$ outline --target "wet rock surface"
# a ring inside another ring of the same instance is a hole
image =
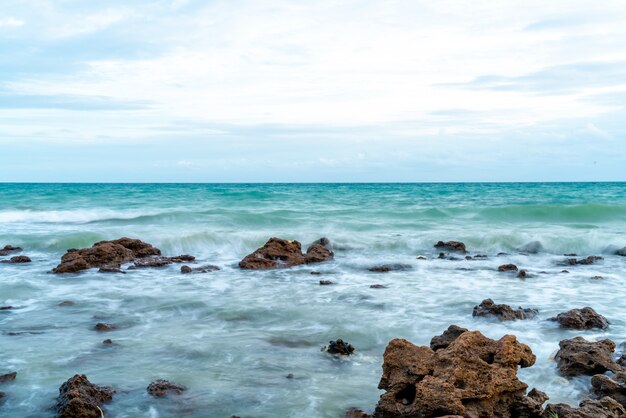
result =
[[[98,273],[113,273],[126,274],[126,272],[122,270],[120,265],[107,265],[99,268]]]
[[[307,250],[306,254],[302,253],[301,245],[298,241],[292,240],[286,240],[273,237],[262,247],[249,254],[238,264],[241,269],[262,270],[280,268],[286,268],[306,264],[327,261],[333,258],[333,252],[327,248],[331,244],[325,245],[318,243],[313,243]]]
[[[153,382],[151,382],[147,388],[147,392],[152,396],[157,397],[165,397],[171,395],[179,395],[188,389],[184,386],[173,383],[166,380],[159,379]]]
[[[543,418],[622,418],[626,417],[626,409],[616,401],[608,396],[599,400],[586,400],[581,402],[578,409],[565,404],[547,404]]]
[[[330,354],[339,355],[351,355],[355,350],[354,346],[346,342],[341,339],[331,340],[328,346],[323,348],[322,350]]]
[[[182,274],[201,273],[207,273],[216,271],[220,270],[220,267],[213,265],[205,265],[197,267],[191,267],[186,265],[182,265],[180,270]]]
[[[534,364],[535,357],[529,347],[517,341],[514,335],[506,335],[497,341],[487,338],[477,331],[467,331],[458,336],[448,347],[434,351],[429,347],[418,347],[403,339],[394,339],[388,345],[384,354],[383,374],[378,387],[387,391],[381,397],[374,414],[377,418],[419,417],[424,418],[452,415],[468,417],[538,417],[542,414],[541,404],[547,397],[539,391],[531,391],[532,395],[526,396],[527,385],[517,378],[517,366],[528,367]]]
[[[114,324],[102,323],[97,323],[94,328],[96,331],[101,332],[107,332],[112,331],[117,329],[117,326],[113,325]]]
[[[588,256],[588,257],[581,259],[571,258],[566,260],[566,264],[571,265],[590,265],[595,263],[598,261],[603,260],[603,257],[597,256]]]
[[[465,332],[469,331],[468,329],[454,325],[450,325],[442,334],[443,335],[436,336],[431,339],[430,345],[431,349],[435,351],[441,349],[446,348],[462,334]]]
[[[616,251],[616,255],[622,256],[626,256],[626,247],[624,247]]]
[[[160,256],[161,251],[149,244],[137,239],[124,238],[108,241],[102,241],[95,243],[91,248],[75,249],[70,249],[61,259],[61,263],[51,271],[58,274],[78,272],[83,270],[127,263],[139,259],[152,256]]]
[[[592,392],[596,397],[600,399],[607,396],[619,402],[622,406],[626,408],[626,371],[617,372],[613,377],[601,374],[593,376],[591,380]]]
[[[9,372],[11,373],[0,374],[0,383],[4,383],[15,380],[16,376],[17,376],[17,372]]]
[[[332,285],[333,283],[332,281],[328,280],[320,280],[319,283],[321,285]]]
[[[344,415],[345,418],[372,418],[372,415],[367,413],[360,409],[356,408],[349,408]]]
[[[609,324],[606,318],[598,313],[591,307],[585,307],[581,309],[573,309],[559,314],[555,317],[549,319],[558,322],[562,328],[572,329],[585,330],[596,328],[603,329],[608,328]]]
[[[134,261],[133,265],[128,268],[129,270],[147,268],[159,268],[167,266],[176,263],[192,262],[195,261],[195,257],[190,255],[181,255],[177,256],[170,257],[160,256],[146,257]]]
[[[482,301],[480,305],[475,306],[473,309],[472,316],[477,317],[477,316],[486,317],[492,316],[497,318],[502,321],[517,320],[530,319],[535,317],[538,312],[536,309],[524,308],[512,309],[509,305],[503,304],[495,304],[490,298]]]
[[[513,271],[518,271],[518,267],[514,264],[503,264],[505,265],[501,265],[498,267],[498,271],[502,272]]]
[[[563,376],[572,376],[601,374],[607,371],[617,371],[622,368],[613,360],[613,353],[615,349],[615,343],[608,339],[603,340],[596,342],[589,341],[581,337],[574,337],[576,338],[564,340],[559,343],[560,348],[556,354],[555,359],[558,369]]]
[[[466,251],[466,247],[464,243],[463,242],[455,241],[449,241],[445,242],[441,241],[438,241],[434,246],[435,248],[448,250],[451,251],[455,251],[465,253]]]
[[[14,256],[12,257],[8,260],[4,260],[0,261],[0,262],[5,263],[16,264],[25,263],[29,263],[33,261],[27,256],[21,255],[19,256]]]
[[[10,245],[5,245],[4,247],[0,249],[0,256],[5,256],[10,254],[10,253],[22,251],[22,249],[21,247],[17,247]]]
[[[383,273],[395,271],[404,271],[411,270],[413,266],[406,264],[385,264],[381,265],[375,266],[368,268],[369,271],[374,272]]]
[[[92,384],[85,375],[76,375],[69,379],[60,387],[56,407],[56,418],[100,418],[104,415],[102,409],[103,404],[111,401],[114,393],[114,391],[107,387],[102,387]]]

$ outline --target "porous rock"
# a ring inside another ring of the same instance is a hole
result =
[[[599,314],[591,307],[585,307],[581,309],[573,309],[559,314],[555,317],[549,319],[558,322],[562,328],[572,329],[585,330],[596,328],[603,329],[608,328],[609,323],[605,317]]]
[[[536,309],[524,308],[513,309],[509,305],[503,304],[495,304],[490,298],[482,301],[480,305],[475,306],[473,309],[472,316],[494,316],[502,321],[530,319],[536,316],[538,312]]]
[[[152,396],[157,397],[164,397],[173,394],[178,395],[188,389],[184,386],[180,385],[167,381],[167,380],[160,379],[153,382],[151,382],[147,388],[147,392]]]
[[[544,418],[622,418],[626,417],[626,409],[615,400],[609,397],[605,397],[599,400],[585,400],[580,403],[578,409],[565,404],[547,404],[543,417]]]
[[[443,335],[436,336],[431,339],[430,345],[431,349],[435,351],[441,349],[446,348],[462,334],[465,332],[469,331],[468,329],[454,325],[450,325],[442,334]]]
[[[626,408],[626,371],[621,371],[610,377],[603,374],[594,375],[591,380],[592,388],[592,392],[596,397],[601,398],[608,396],[614,399]]]
[[[60,387],[56,407],[56,418],[100,418],[104,415],[101,408],[104,403],[111,401],[114,393],[109,387],[102,387],[92,384],[85,375],[76,375],[69,379]]]
[[[534,364],[536,359],[529,347],[517,341],[514,335],[506,335],[497,341],[487,338],[477,331],[462,332],[448,347],[434,351],[430,347],[416,346],[404,339],[394,339],[388,345],[384,354],[383,374],[378,387],[386,391],[379,400],[374,416],[378,418],[420,417],[425,418],[448,416],[504,418],[519,417],[540,417],[542,410],[541,405],[547,398],[542,392],[534,391],[526,395],[527,385],[517,378],[517,366],[528,367]]]
[[[292,240],[287,240],[273,237],[269,239],[265,245],[247,256],[239,262],[239,267],[243,269],[262,270],[291,267],[305,264],[321,262],[329,260],[333,258],[333,252],[321,243],[313,243],[307,250],[306,254],[302,253],[301,245],[298,241]]]
[[[613,353],[615,349],[615,343],[608,339],[606,339],[596,342],[589,341],[579,336],[574,338],[560,341],[559,346],[560,348],[555,356],[555,360],[560,373],[564,376],[594,375],[603,373],[607,371],[617,371],[622,368],[613,360]]]

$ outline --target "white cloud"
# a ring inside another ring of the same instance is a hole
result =
[[[14,17],[9,17],[7,18],[0,18],[0,27],[20,27],[24,25],[26,23],[22,20],[18,19]]]

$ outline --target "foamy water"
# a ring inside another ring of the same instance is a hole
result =
[[[589,378],[564,379],[558,375],[553,358],[560,340],[582,334],[587,339],[610,338],[618,344],[626,340],[624,290],[626,258],[612,254],[626,244],[626,184],[453,185],[0,185],[0,244],[21,245],[34,262],[27,265],[0,264],[0,305],[14,305],[18,309],[0,312],[0,372],[17,370],[17,380],[0,387],[8,395],[0,410],[0,417],[50,417],[59,385],[75,373],[86,373],[92,382],[116,387],[114,401],[106,406],[106,417],[339,417],[351,406],[372,411],[381,393],[378,389],[384,347],[391,338],[401,337],[425,346],[452,323],[480,331],[493,339],[513,333],[538,356],[535,366],[520,371],[521,380],[548,393],[550,401],[576,404],[588,394]],[[131,236],[154,244],[167,255],[194,254],[201,263],[218,264],[223,270],[209,274],[181,275],[178,267],[130,271],[124,275],[105,275],[90,271],[76,275],[48,275],[67,248],[86,247],[98,240]],[[307,243],[325,235],[334,242],[336,260],[324,264],[263,272],[238,270],[237,262],[274,235]],[[546,319],[566,310],[590,305],[612,322],[607,331],[565,331]],[[487,297],[499,303],[540,309],[538,318],[510,323],[471,318],[472,307]],[[487,260],[439,260],[433,245],[437,240],[464,240],[471,254],[488,254]],[[157,401],[146,394],[147,384],[161,377],[189,387],[182,397]],[[338,337],[356,345],[357,354],[343,361],[325,356],[319,348]],[[564,253],[604,256],[604,261],[594,265],[563,267]],[[495,271],[498,265],[512,262],[531,273],[526,280]],[[368,272],[367,267],[385,263],[408,264],[412,269],[384,274]],[[96,322],[116,323],[120,329],[104,334],[92,330]],[[536,240],[543,248],[536,254],[524,254],[517,249]],[[75,306],[57,307],[62,300],[74,300]],[[332,286],[319,286],[319,279],[333,280]],[[108,348],[100,343],[107,337],[115,342]],[[387,284],[386,289],[370,289],[371,284]],[[312,270],[324,272],[322,276],[309,275]]]

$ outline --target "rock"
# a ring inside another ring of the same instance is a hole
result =
[[[587,265],[594,264],[596,261],[603,260],[603,257],[597,256],[588,256],[587,258],[581,259],[571,258],[566,260],[566,264],[571,265]]]
[[[323,237],[319,239],[310,244],[307,248],[307,252],[309,252],[313,247],[318,245],[323,247],[327,249],[328,251],[333,252],[333,247],[331,242],[328,238],[324,237]]]
[[[355,348],[349,343],[345,342],[341,339],[335,340],[330,340],[328,347],[323,347],[322,350],[328,352],[329,354],[340,355],[350,355],[354,352]]]
[[[472,258],[474,257],[472,257],[468,255],[464,257],[466,261],[467,260],[469,261],[474,259]]]
[[[105,332],[112,331],[117,329],[117,326],[113,325],[114,324],[101,323],[97,323],[94,328],[96,329],[94,330],[101,332]]]
[[[221,269],[217,266],[213,265],[206,265],[194,268],[192,268],[186,265],[182,265],[184,266],[181,266],[181,273],[183,274],[198,273],[207,273],[220,270]]]
[[[472,316],[496,316],[500,321],[530,319],[536,316],[538,312],[536,309],[522,308],[520,307],[514,311],[509,305],[503,304],[495,304],[490,298],[482,301],[480,305],[475,306],[473,309]]]
[[[0,306],[0,310],[11,310],[16,308],[13,306]]]
[[[1,391],[0,392],[0,404],[5,396],[6,398],[6,393]]]
[[[311,271],[310,274],[313,275],[320,275],[323,274],[319,271]]]
[[[351,408],[346,411],[345,415],[345,418],[372,418],[372,415],[368,414],[360,409],[355,408]]]
[[[599,400],[587,400],[583,401],[579,404],[579,408],[574,408],[565,404],[547,404],[543,418],[622,418],[626,417],[626,409],[612,398],[606,397]]]
[[[498,271],[502,272],[511,271],[518,271],[518,267],[514,264],[503,264],[505,265],[501,265],[498,267]]]
[[[618,360],[615,362],[623,368],[626,368],[626,354],[622,354]]]
[[[126,272],[122,270],[120,265],[106,265],[99,268],[98,273],[115,273],[126,274]]]
[[[456,251],[464,253],[466,252],[466,247],[464,243],[463,242],[455,241],[449,241],[445,242],[441,241],[439,241],[433,246],[438,249],[442,248],[446,250],[452,251]]]
[[[293,379],[294,377],[293,373],[290,373],[285,376],[287,379]]]
[[[29,257],[22,255],[18,256],[11,257],[9,260],[4,260],[0,261],[0,262],[5,263],[17,264],[22,263],[29,263],[32,261]]]
[[[447,255],[443,252],[440,252],[438,256],[439,259],[444,259],[446,256]]]
[[[136,239],[124,238],[111,241],[102,241],[95,243],[91,248],[75,249],[70,249],[61,259],[61,263],[51,271],[58,274],[77,272],[91,268],[98,268],[110,265],[119,265],[150,256],[158,256],[161,254],[160,250],[149,244]]]
[[[581,309],[573,309],[569,311],[558,314],[557,316],[548,319],[554,321],[558,321],[562,328],[573,329],[586,330],[595,328],[604,329],[608,328],[609,323],[605,317],[599,314],[593,309],[590,307],[585,307]]]
[[[69,300],[66,300],[61,302],[56,306],[63,307],[74,306],[75,304],[74,302]]]
[[[11,373],[1,374],[0,375],[0,383],[4,383],[15,380],[16,376],[17,376],[17,372],[9,372]]]
[[[446,348],[462,334],[470,330],[454,325],[450,325],[447,330],[444,331],[442,335],[433,337],[430,342],[430,346],[433,351]]]
[[[420,255],[418,256],[416,256],[416,260],[427,260],[428,258],[424,256]]]
[[[328,280],[320,280],[319,283],[321,285],[332,285],[333,283],[332,281]]]
[[[382,284],[374,284],[369,286],[371,287],[369,288],[376,289],[382,289],[387,288],[387,286]]]
[[[561,273],[567,274],[571,273],[567,270],[562,270]]]
[[[20,247],[15,247],[10,245],[6,245],[1,249],[0,250],[0,256],[5,256],[12,252],[17,252],[22,251],[22,248]]]
[[[152,396],[157,397],[164,397],[170,395],[179,395],[183,392],[187,390],[187,388],[183,386],[170,382],[166,380],[159,379],[149,384],[147,388],[148,393]]]
[[[532,254],[536,254],[541,252],[545,249],[540,241],[532,241],[518,248],[517,250],[522,253]]]
[[[618,255],[622,256],[626,256],[626,247],[624,247],[622,248],[618,250],[617,250],[615,254]]]
[[[523,270],[519,270],[517,277],[523,279],[525,279],[527,276],[527,271],[522,269]]]
[[[478,255],[474,255],[474,259],[487,259],[488,257],[487,255],[481,254],[476,254]]]
[[[383,273],[393,271],[404,271],[411,270],[412,266],[411,265],[403,264],[386,264],[382,265],[374,266],[367,269],[372,272],[374,272]]]
[[[262,270],[278,268],[285,268],[300,265],[325,261],[329,260],[333,258],[333,253],[321,244],[314,244],[309,247],[306,254],[302,254],[300,242],[293,240],[286,240],[278,238],[271,238],[263,247],[259,248],[239,262],[239,267],[243,269]]]
[[[102,341],[102,344],[105,345],[112,345],[113,343],[111,339],[106,339]]]
[[[592,388],[592,393],[600,399],[607,396],[619,402],[622,406],[626,408],[626,372],[618,372],[612,377],[601,374],[593,376],[591,380]]]
[[[158,256],[154,256],[142,258],[135,261],[134,262],[133,266],[130,266],[129,269],[152,268],[158,268],[173,264],[174,263],[192,262],[195,261],[195,257],[190,255],[181,255],[172,257]]]
[[[613,353],[615,349],[615,343],[608,339],[603,340],[596,342],[589,341],[579,336],[572,339],[562,340],[559,344],[560,348],[556,354],[555,359],[561,375],[569,377],[573,376],[602,374],[607,371],[617,371],[622,368],[613,361]]]
[[[383,373],[378,388],[387,391],[380,398],[374,414],[378,418],[397,418],[412,417],[429,418],[450,415],[468,417],[510,418],[515,417],[539,417],[542,411],[541,404],[547,398],[540,391],[532,391],[526,396],[527,385],[517,379],[517,366],[528,367],[534,364],[536,359],[529,347],[517,341],[514,335],[506,335],[497,341],[487,338],[477,331],[465,331],[447,347],[434,352],[430,347],[418,347],[403,339],[394,339],[388,345],[384,354]]]
[[[103,404],[111,401],[114,393],[110,388],[97,386],[89,382],[85,375],[76,375],[64,383],[60,388],[56,406],[56,418],[101,418],[104,414],[101,408]]]

